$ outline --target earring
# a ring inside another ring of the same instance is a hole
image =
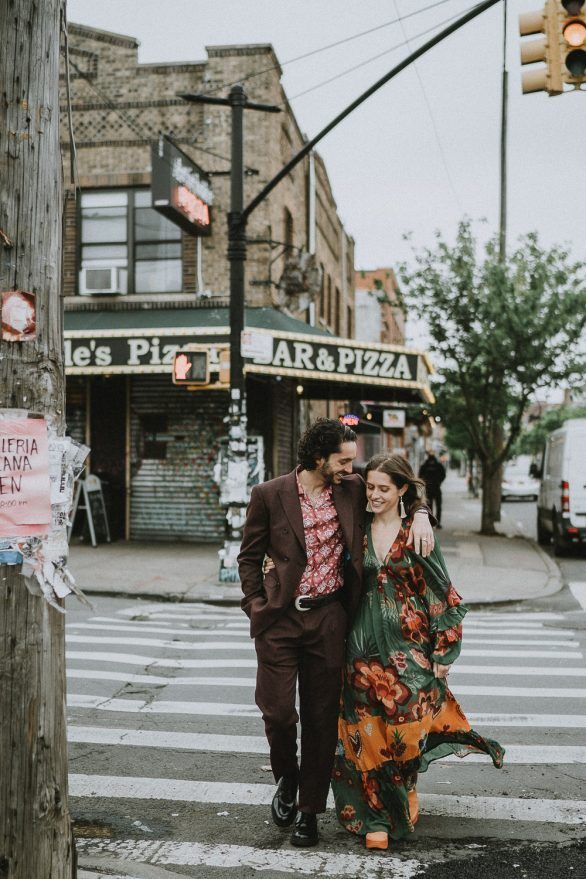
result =
[[[371,513],[373,512],[373,509],[371,504],[369,500],[367,503],[366,510],[366,512]]]
[[[400,498],[399,505],[399,514],[402,519],[406,518],[406,512],[403,500],[403,499],[402,495]]]

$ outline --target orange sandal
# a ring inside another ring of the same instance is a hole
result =
[[[365,840],[366,848],[369,849],[379,849],[384,850],[388,849],[388,834],[385,832],[371,832],[366,834]]]
[[[417,823],[419,816],[419,806],[417,793],[415,788],[411,789],[413,790],[408,791],[408,798],[410,814],[410,819],[412,824],[414,825]]]

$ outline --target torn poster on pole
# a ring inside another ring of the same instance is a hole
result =
[[[89,449],[68,437],[59,436],[56,429],[43,417],[24,410],[0,410],[0,565],[22,565],[21,573],[30,592],[43,596],[57,611],[64,612],[58,600],[73,592],[87,603],[67,567],[68,548],[67,531],[73,499],[74,480],[82,471]]]
[[[47,534],[51,521],[51,498],[49,474],[49,457],[47,424],[44,418],[19,418],[3,416],[0,420],[0,537],[35,536]]]

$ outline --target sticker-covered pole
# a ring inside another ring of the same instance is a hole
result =
[[[0,346],[0,408],[5,416],[5,443],[19,446],[11,481],[3,483],[3,501],[25,491],[26,482],[31,505],[30,539],[24,539],[23,549],[34,551],[39,530],[47,531],[48,484],[45,447],[48,426],[54,437],[64,429],[64,376],[61,277],[62,175],[59,139],[59,73],[60,47],[65,31],[65,0],[22,0],[0,4],[0,80],[3,91],[3,123],[0,127],[0,288],[3,305],[3,336]],[[21,573],[22,556],[0,539],[0,637],[3,645],[0,660],[0,875],[15,879],[70,879],[75,876],[75,854],[68,803],[65,692],[64,618],[56,601],[52,607],[40,592],[32,594]],[[24,435],[10,433],[24,421]],[[28,413],[40,416],[33,424],[27,422]]]

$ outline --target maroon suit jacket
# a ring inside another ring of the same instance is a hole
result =
[[[267,628],[290,607],[307,563],[302,516],[296,481],[296,470],[288,474],[253,487],[247,513],[240,553],[238,559],[240,579],[244,596],[240,605],[251,620],[251,636],[255,637]],[[333,497],[345,543],[344,582],[342,597],[350,623],[356,612],[361,598],[363,562],[363,540],[366,504],[365,487],[361,476],[354,474],[343,478],[341,484],[333,486]],[[263,577],[262,564],[266,553],[273,560],[275,568]]]

